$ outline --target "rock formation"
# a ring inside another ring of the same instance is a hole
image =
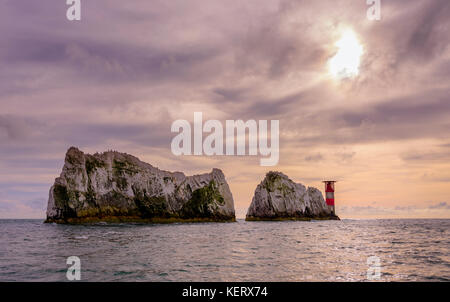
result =
[[[223,172],[218,169],[213,169],[211,173],[191,176],[186,176],[180,172],[173,173],[161,170],[141,161],[136,157],[126,154],[113,151],[92,155],[86,154],[72,146],[66,153],[65,162],[61,175],[56,179],[49,193],[46,222],[71,223],[106,221],[168,222],[179,221],[235,221],[235,215],[233,198]]]
[[[294,182],[281,172],[269,172],[261,183],[257,187],[251,204],[247,213],[246,220],[299,220],[322,219],[340,219],[332,214],[325,201],[321,193],[318,189],[311,187],[306,188],[304,185]]]

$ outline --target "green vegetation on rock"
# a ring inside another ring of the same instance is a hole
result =
[[[114,158],[113,165],[113,173],[116,177],[116,175],[121,175],[125,174],[132,175],[138,173],[139,171],[135,166],[133,163],[126,161],[127,160],[122,161],[115,159]]]
[[[85,167],[86,167],[86,171],[88,175],[92,173],[95,169],[100,168],[104,168],[106,167],[105,163],[97,159],[93,156],[90,156],[86,158]]]
[[[69,197],[66,186],[58,185],[60,184],[55,184],[53,190],[53,195],[55,203],[58,206],[64,206],[65,204],[69,199]]]
[[[213,179],[207,186],[198,189],[193,191],[191,199],[187,203],[183,205],[182,210],[182,215],[188,217],[210,217],[214,216],[210,208],[217,209],[218,205],[224,205],[224,198],[220,193]]]
[[[150,196],[145,189],[141,191],[135,187],[133,187],[134,201],[138,209],[141,214],[141,217],[145,218],[160,217],[166,217],[170,216],[168,212],[168,207],[167,202],[164,196]]]

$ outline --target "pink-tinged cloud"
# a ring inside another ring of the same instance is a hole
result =
[[[188,175],[208,171],[215,167],[223,169],[232,189],[238,214],[244,216],[256,186],[268,170],[280,170],[296,181],[322,188],[321,179],[337,178],[336,204],[344,217],[450,217],[450,17],[450,2],[446,0],[382,1],[381,21],[367,21],[365,1],[200,0],[186,1],[124,1],[112,0],[82,1],[82,21],[67,22],[65,1],[4,0],[0,4],[0,190],[0,218],[43,217],[49,187],[60,172],[66,149],[74,144],[88,153],[113,149],[133,154],[163,169],[185,171]],[[193,111],[202,111],[205,119],[280,120],[280,161],[277,167],[260,167],[258,157],[176,157],[170,153],[170,124],[177,119],[193,120]],[[336,52],[335,45],[342,27],[351,27],[364,47],[359,75],[353,79],[337,80],[328,75],[327,62]]]

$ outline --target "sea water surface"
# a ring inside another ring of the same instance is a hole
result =
[[[241,219],[234,223],[120,224],[68,225],[45,224],[40,220],[0,220],[0,281],[66,281],[67,257],[76,255],[81,261],[81,280],[88,281],[366,281],[368,269],[372,277],[374,271],[367,263],[368,257],[374,256],[380,259],[380,281],[450,281],[450,220],[344,220],[338,221],[321,221],[247,222]]]

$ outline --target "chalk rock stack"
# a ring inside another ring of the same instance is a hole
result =
[[[253,199],[246,216],[246,220],[299,220],[322,219],[333,219],[338,221],[339,217],[332,214],[325,201],[321,193],[318,189],[311,187],[306,188],[305,186],[299,183],[295,183],[284,174],[280,172],[268,172],[261,183],[256,188]]]
[[[235,214],[233,197],[222,171],[218,169],[214,169],[209,173],[191,176],[186,176],[181,172],[170,172],[161,170],[141,161],[137,158],[128,154],[112,151],[92,155],[84,153],[75,147],[71,147],[66,154],[64,166],[61,174],[55,181],[49,192],[46,222],[69,223],[76,223],[106,221],[120,222],[124,221],[149,222],[202,221],[235,221]]]

